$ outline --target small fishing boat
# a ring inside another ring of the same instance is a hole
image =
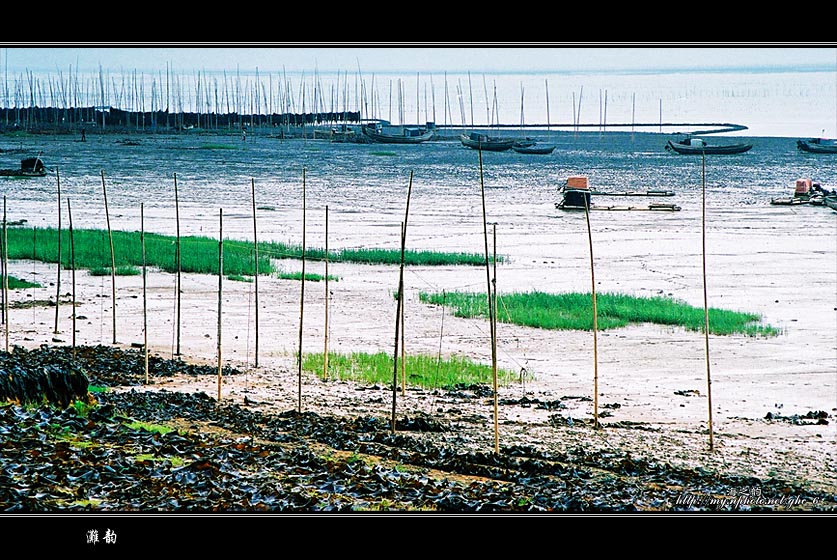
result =
[[[833,139],[815,138],[797,141],[797,146],[798,150],[810,153],[823,154],[837,154],[837,140]]]
[[[783,197],[771,199],[770,205],[810,205],[817,206],[828,205],[828,199],[837,198],[837,190],[828,190],[823,188],[819,183],[815,183],[809,178],[798,178],[796,182],[793,196],[789,197]]]
[[[46,175],[46,168],[40,157],[29,157],[21,160],[19,169],[0,169],[0,176],[9,177],[25,178],[30,177],[42,177]]]
[[[699,155],[703,154],[710,155],[728,155],[745,153],[752,149],[753,145],[745,142],[732,144],[720,145],[709,145],[702,139],[690,137],[677,141],[669,140],[666,145],[666,150],[670,152],[685,155]]]
[[[512,149],[515,143],[515,138],[496,137],[472,131],[467,134],[463,133],[460,137],[461,143],[465,146],[474,149],[485,151],[496,151],[500,152]]]
[[[516,142],[512,147],[513,150],[518,153],[524,154],[547,155],[552,153],[555,149],[555,145],[547,144],[539,144],[536,142],[530,145],[519,145]]]
[[[397,144],[419,144],[429,140],[435,135],[435,128],[432,123],[427,123],[427,126],[422,127],[414,126],[391,126],[387,123],[380,123],[368,124],[363,126],[362,131],[365,136],[374,143]]]
[[[803,177],[796,180],[796,185],[793,192],[793,196],[789,197],[775,198],[770,200],[770,204],[782,206],[797,206],[803,204],[809,204],[812,206],[827,206],[830,199],[837,198],[837,190],[828,190],[823,188],[819,183],[814,183],[809,177]]]
[[[833,211],[837,212],[837,194],[833,195],[831,195],[824,198],[824,204],[828,207],[832,209]]]
[[[680,211],[681,207],[677,205],[668,203],[652,203],[645,206],[625,205],[598,205],[592,203],[591,196],[594,192],[589,187],[588,177],[583,176],[570,176],[559,189],[563,199],[554,205],[560,210],[583,210],[632,211]],[[661,196],[670,196],[668,193]],[[656,191],[662,193],[667,191]]]

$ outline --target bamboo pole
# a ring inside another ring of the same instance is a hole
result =
[[[175,207],[176,213],[176,243],[175,247],[176,273],[176,354],[178,357],[181,353],[181,260],[180,222],[179,207],[179,200],[177,182],[177,177],[175,172],[174,177]]]
[[[58,208],[57,248],[57,270],[56,293],[56,305],[54,327],[54,334],[59,334],[59,317],[61,274],[61,203],[60,178],[58,170],[56,169],[57,192]]]
[[[256,211],[255,190],[254,179],[251,178],[251,194],[253,210],[253,224],[254,246],[255,270],[254,280],[255,286],[255,359],[254,364],[257,369],[259,366],[259,291],[258,287],[259,273],[259,257],[258,248]]]
[[[486,271],[488,304],[492,360],[492,364],[496,364],[496,354],[494,318],[494,299],[492,295],[492,284],[490,262],[488,240],[488,234],[486,210],[484,180],[483,173],[482,150],[478,149],[479,162],[480,180],[484,233],[485,263]],[[495,412],[494,447],[495,453],[499,453],[499,438],[497,417]]]
[[[587,196],[584,196],[585,204],[585,214],[587,225],[590,256],[591,282],[593,338],[594,376],[594,428],[599,430],[598,405],[598,366],[597,343],[597,304],[594,265],[592,235],[589,214],[589,208]]]
[[[217,343],[217,401],[221,402],[222,368],[222,300],[223,278],[223,209],[219,209],[219,261],[218,284]]]
[[[149,384],[149,367],[148,344],[147,300],[147,266],[144,221],[144,204],[141,203],[141,236],[142,258],[143,301],[143,325],[144,341],[143,345],[144,353],[144,361],[145,383]]]
[[[491,319],[493,336],[491,343],[491,373],[494,384],[494,432],[495,436],[494,443],[494,451],[499,453],[500,440],[498,439],[499,429],[499,385],[497,381],[497,225],[495,222],[494,227],[494,277],[493,281],[494,303],[494,315]]]
[[[305,255],[306,247],[306,171],[303,167],[303,181],[302,185],[303,207],[302,240],[302,250],[300,304],[299,336],[298,355],[297,361],[298,363],[298,412],[302,413],[302,353],[303,331],[304,303],[305,275],[306,253]]]
[[[404,330],[404,276],[406,235],[412,187],[413,173],[411,170],[409,178],[407,198],[405,212],[405,218],[401,225],[401,253],[399,277],[398,294],[394,352],[393,393],[392,422],[392,431],[395,432],[396,426],[395,422],[397,381],[399,345],[399,331],[401,338],[401,347],[402,397],[405,393],[405,384],[406,372],[405,365],[406,357],[404,349],[404,343],[405,339]]]
[[[704,313],[705,353],[707,380],[708,412],[709,444],[709,449],[713,450],[714,445],[713,426],[712,403],[711,382],[709,348],[709,317],[708,298],[706,278],[706,198],[705,171],[705,150],[702,155],[702,275],[703,279]]]
[[[395,336],[393,360],[393,375],[392,396],[391,419],[391,432],[396,433],[396,420],[398,365],[399,339],[399,334],[401,322],[401,316],[403,299],[402,295],[403,285],[403,268],[405,245],[405,240],[406,230],[405,225],[402,221],[400,230],[401,232],[401,256],[402,270],[399,281],[395,327]]]
[[[491,318],[493,335],[492,340],[492,373],[494,400],[493,398],[494,414],[495,453],[499,453],[499,432],[498,385],[497,348],[497,276],[496,269],[497,265],[496,242],[496,222],[493,225],[493,266],[494,270],[493,279],[493,314]]]
[[[323,366],[323,377],[328,379],[328,362],[329,356],[328,352],[329,334],[329,281],[328,274],[329,256],[328,233],[328,207],[326,204],[325,211],[325,303],[324,326],[324,343]]]
[[[9,309],[9,291],[8,286],[9,282],[8,263],[8,245],[7,226],[6,195],[3,198],[3,238],[2,242],[3,248],[3,275],[2,279],[3,283],[3,309],[5,340],[5,352],[9,353],[9,326],[10,320],[8,311]]]
[[[71,257],[72,296],[72,341],[73,357],[75,357],[76,347],[76,273],[74,243],[73,227],[70,201],[68,198],[67,202],[68,210]]]
[[[104,172],[102,169],[101,174],[104,201],[111,257],[111,269],[112,291],[112,303],[113,311],[112,315],[113,323],[113,344],[117,344],[117,328],[116,305],[116,282],[115,259],[112,233],[110,221]]]

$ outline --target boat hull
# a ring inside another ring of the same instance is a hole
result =
[[[548,155],[552,153],[555,149],[554,145],[541,146],[537,145],[533,145],[531,146],[513,146],[512,148],[515,152],[523,154]]]
[[[516,140],[493,137],[489,137],[482,135],[470,135],[462,134],[460,138],[463,145],[470,148],[485,151],[495,151],[499,152],[511,150]]]
[[[723,145],[711,146],[690,146],[669,140],[666,147],[667,150],[683,155],[728,155],[745,153],[751,150],[753,145],[748,143],[744,144]]]
[[[798,140],[797,145],[798,149],[805,152],[819,154],[837,154],[837,143],[834,142],[825,144],[813,141]]]
[[[403,135],[393,135],[377,132],[368,128],[364,128],[363,131],[364,135],[370,140],[375,143],[392,144],[419,144],[430,140],[434,135],[434,130],[429,130],[420,135],[415,136]]]

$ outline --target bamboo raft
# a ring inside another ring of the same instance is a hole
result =
[[[613,192],[594,190],[589,191],[592,195],[609,196],[628,196],[635,197],[639,196],[658,197],[670,197],[675,195],[674,191],[666,190],[627,191]]]
[[[626,205],[597,205],[592,203],[591,198],[593,194],[608,196],[673,196],[674,192],[666,190],[631,191],[618,193],[590,190],[588,178],[584,176],[573,176],[568,178],[558,191],[563,193],[562,200],[555,204],[556,208],[563,210],[592,210],[619,211],[680,211],[681,207],[671,203],[652,203],[646,206]]]

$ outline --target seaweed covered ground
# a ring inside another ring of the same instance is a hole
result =
[[[50,379],[54,394],[79,389],[75,383],[56,384],[55,379],[84,375],[83,391],[88,397],[56,403],[11,402],[0,406],[0,509],[8,514],[245,513],[415,513],[419,514],[746,513],[834,512],[837,507],[837,494],[812,488],[800,481],[729,474],[716,469],[683,466],[636,455],[615,446],[609,450],[586,445],[580,437],[575,445],[502,444],[499,453],[472,444],[468,430],[459,431],[460,422],[422,413],[398,417],[396,432],[385,414],[340,415],[290,409],[267,412],[233,402],[218,401],[202,391],[185,392],[162,388],[164,378],[216,376],[216,368],[154,357],[148,367],[155,383],[146,386],[139,352],[105,347],[45,348],[29,351],[18,348],[3,356],[2,369],[22,377]],[[447,388],[445,397],[463,406],[492,392],[486,387]],[[551,430],[568,429],[554,415]],[[226,378],[243,375],[233,368],[225,369]]]

